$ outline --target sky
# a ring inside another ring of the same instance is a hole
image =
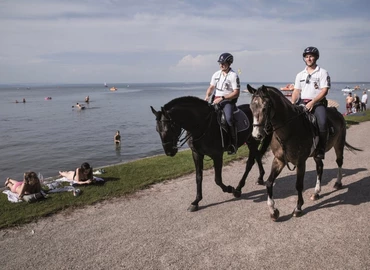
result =
[[[217,61],[221,53],[228,52],[234,55],[233,69],[240,71],[241,82],[293,82],[297,73],[305,68],[301,53],[307,46],[316,46],[320,52],[319,65],[329,71],[332,82],[370,82],[370,4],[368,0],[232,0],[225,1],[211,0],[16,0],[0,0],[0,84],[15,83],[103,83],[209,82],[212,74],[219,69]]]

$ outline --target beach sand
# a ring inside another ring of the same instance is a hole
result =
[[[187,208],[195,196],[195,174],[154,185],[147,189],[126,197],[111,200],[73,211],[63,212],[30,224],[0,231],[0,257],[2,269],[183,269],[370,269],[370,172],[370,140],[366,139],[370,126],[370,122],[350,127],[346,140],[352,145],[366,150],[355,154],[345,150],[343,170],[343,189],[336,191],[333,187],[337,173],[334,149],[330,150],[326,156],[321,198],[314,202],[309,199],[314,189],[316,174],[313,158],[307,161],[304,196],[303,216],[297,219],[291,216],[297,200],[295,188],[295,173],[285,168],[277,180],[274,189],[275,206],[280,210],[279,222],[271,222],[267,208],[265,187],[254,184],[258,174],[257,166],[253,167],[240,199],[234,199],[232,195],[223,193],[214,182],[212,169],[204,172],[203,198],[198,212],[187,212]],[[223,168],[224,183],[236,186],[244,170],[245,162],[239,161]],[[264,160],[266,179],[270,169],[272,157],[270,152]]]

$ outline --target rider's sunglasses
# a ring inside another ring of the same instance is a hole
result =
[[[312,74],[308,74],[308,75],[305,82],[307,83],[305,84],[309,84],[310,83],[311,75]]]

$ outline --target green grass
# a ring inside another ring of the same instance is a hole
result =
[[[174,157],[170,157],[163,155],[142,159],[127,163],[105,167],[106,173],[98,176],[106,180],[104,185],[92,185],[79,187],[82,191],[81,195],[77,197],[73,196],[72,192],[68,192],[49,194],[47,199],[34,203],[10,203],[4,193],[0,197],[0,203],[2,206],[0,209],[0,229],[23,224],[54,214],[62,210],[72,210],[75,208],[93,204],[105,200],[126,195],[141,189],[144,189],[153,184],[174,178],[194,172],[195,168],[190,150],[181,151]],[[224,164],[246,157],[248,154],[248,149],[245,145],[238,149],[237,155],[224,155]],[[204,167],[206,169],[212,168],[213,164],[209,157],[206,157]]]
[[[74,197],[71,192],[50,194],[46,200],[30,204],[25,202],[19,203],[10,203],[5,195],[0,195],[0,229],[23,224],[51,215],[63,210],[72,210],[75,208],[93,204],[105,200],[126,195],[147,187],[153,184],[191,173],[195,170],[190,150],[180,151],[175,157],[168,157],[164,155],[156,156],[122,164],[106,167],[106,173],[101,176],[106,180],[105,185],[99,185],[81,186],[82,193],[79,197]],[[248,155],[248,148],[244,146],[238,149],[237,155],[224,155],[224,164],[244,158]],[[357,116],[345,116],[347,126],[355,125],[370,120],[370,113]],[[209,169],[213,165],[210,158],[206,157],[204,168]]]
[[[362,122],[369,121],[370,119],[370,111],[367,111],[363,113],[359,113],[358,115],[348,115],[344,117],[346,121],[347,127],[347,128],[352,125],[356,125]]]

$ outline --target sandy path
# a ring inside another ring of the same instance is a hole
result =
[[[275,200],[281,216],[279,223],[270,221],[266,202],[265,187],[253,185],[258,172],[256,165],[252,170],[240,199],[235,199],[229,194],[224,194],[213,180],[213,170],[206,171],[203,192],[204,198],[201,202],[201,210],[190,214],[186,209],[195,196],[195,179],[194,174],[153,186],[134,195],[87,207],[69,214],[63,213],[17,228],[0,230],[0,260],[2,269],[347,269],[370,269],[370,179],[369,174],[370,142],[367,138],[370,130],[370,121],[348,129],[347,142],[367,150],[356,154],[345,151],[343,190],[333,191],[336,174],[335,154],[333,149],[326,156],[321,200],[314,202],[309,200],[315,184],[315,165],[311,158],[307,163],[304,198],[305,202],[304,208],[305,215],[300,218],[290,217],[296,202],[295,175],[285,167],[274,188]],[[237,162],[224,168],[224,183],[236,186],[244,168],[244,162]],[[265,169],[269,173],[272,154],[265,159]]]

